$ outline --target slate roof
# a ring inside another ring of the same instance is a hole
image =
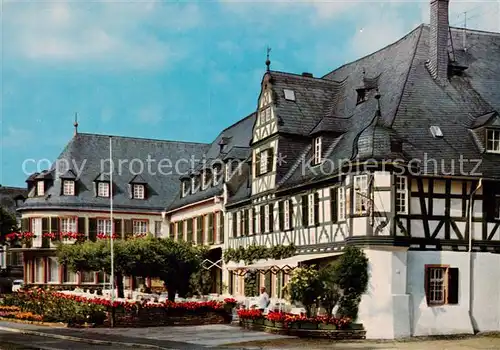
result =
[[[128,137],[112,136],[114,168],[113,177],[113,204],[115,210],[126,210],[154,212],[160,212],[164,209],[166,201],[170,200],[176,195],[180,185],[179,178],[180,174],[189,170],[188,162],[178,160],[194,158],[199,159],[208,148],[208,144],[145,139]],[[108,181],[110,177],[106,174],[109,170],[109,135],[79,133],[72,138],[45,177],[53,178],[53,185],[46,189],[44,197],[29,197],[20,210],[37,209],[109,209],[109,198],[95,197],[94,180]],[[76,182],[76,196],[62,196],[61,179],[58,172],[62,175],[68,175],[67,163],[74,174],[79,175]],[[131,181],[146,183],[146,200],[131,199],[129,189]],[[121,159],[122,167],[118,167]],[[140,170],[143,163],[143,171]],[[83,169],[80,175],[79,169]]]
[[[0,186],[0,207],[4,208],[10,213],[14,215],[18,215],[16,212],[16,198],[26,198],[29,192],[24,188]]]
[[[477,162],[464,163],[464,174],[459,174],[459,158],[471,160],[482,159],[481,167],[475,171],[484,177],[500,179],[500,155],[485,154],[472,133],[472,129],[497,120],[500,109],[500,34],[467,30],[467,54],[461,48],[463,29],[451,28],[456,60],[467,67],[462,76],[453,75],[444,88],[437,84],[428,71],[425,65],[428,58],[430,29],[428,25],[421,25],[400,40],[370,55],[341,67],[321,78],[341,83],[341,87],[332,95],[331,116],[324,116],[311,134],[330,132],[341,136],[329,144],[332,148],[325,156],[328,162],[337,168],[322,173],[314,173],[314,168],[293,167],[279,184],[278,189],[285,189],[314,182],[335,174],[342,160],[364,160],[368,159],[391,160],[430,159],[436,159],[438,167],[420,168],[420,174],[433,175],[448,175],[455,163],[454,175],[473,175],[472,170]],[[357,105],[357,87],[367,83],[366,77],[373,77],[370,83],[377,87],[367,94],[367,101]],[[444,134],[444,138],[434,138],[429,130],[432,125],[439,126]],[[390,141],[402,142],[402,152],[392,150]],[[311,152],[302,152],[301,159],[307,159]],[[317,121],[317,114],[310,118]],[[376,100],[377,88],[380,99]],[[442,160],[446,167],[440,166]]]
[[[253,126],[256,118],[256,113],[253,113],[234,124],[223,130],[210,145],[207,151],[203,156],[201,161],[196,164],[192,173],[197,175],[201,169],[214,163],[215,162],[226,161],[230,159],[236,159],[240,161],[246,160],[251,154],[250,142],[251,142]],[[219,196],[223,194],[223,184],[222,182],[217,185],[211,186],[204,190],[199,190],[192,194],[191,193],[181,198],[180,185],[177,189],[176,197],[168,203],[166,211],[171,211],[187,205],[199,202],[215,196]],[[234,193],[229,193],[230,196],[238,192],[240,187],[234,188]],[[221,144],[225,145],[221,150]],[[244,183],[240,186],[247,186]]]

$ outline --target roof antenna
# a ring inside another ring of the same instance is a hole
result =
[[[270,66],[271,62],[269,58],[269,55],[271,51],[271,48],[269,47],[267,47],[267,54],[266,56],[267,58],[265,63],[267,67],[267,72],[271,71],[270,70]]]
[[[464,52],[467,52],[466,42],[466,38],[467,22],[467,11],[465,11],[464,14],[464,21],[463,38],[463,46]]]
[[[78,115],[76,111],[75,113],[74,128],[75,128],[74,133],[75,137],[78,133]]]

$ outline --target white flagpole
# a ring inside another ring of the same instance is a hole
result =
[[[114,269],[114,244],[113,246],[114,241],[113,234],[114,234],[113,229],[113,189],[113,175],[114,167],[112,157],[112,138],[110,135],[109,139],[110,159],[110,188],[109,186],[110,194],[110,210],[111,232],[110,240],[111,260],[111,287],[112,285],[111,292],[111,303],[113,303],[115,298],[115,292]]]

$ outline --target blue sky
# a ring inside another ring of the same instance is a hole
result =
[[[235,0],[222,2],[212,1],[69,1],[3,2],[2,50],[3,58],[1,75],[2,83],[0,162],[0,185],[23,186],[26,178],[22,166],[25,159],[55,160],[73,134],[73,116],[78,111],[81,132],[188,141],[210,142],[221,130],[255,110],[261,77],[264,72],[266,47],[271,46],[271,68],[295,73],[308,72],[321,76],[343,64],[374,51],[396,40],[429,18],[429,1],[348,1],[266,1],[244,2]],[[450,24],[461,26],[466,10],[469,27],[500,32],[500,15],[497,1],[463,2],[451,0]],[[32,165],[27,171],[37,170]]]

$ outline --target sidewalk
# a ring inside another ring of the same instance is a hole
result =
[[[175,341],[133,337],[117,334],[119,329],[114,329],[114,334],[97,333],[84,329],[61,328],[40,326],[34,325],[0,321],[0,330],[18,333],[35,335],[81,342],[90,344],[111,345],[111,344],[129,347],[134,347],[156,349],[167,349],[192,350],[203,349],[203,346]],[[122,329],[121,332],[127,333],[129,329]]]

